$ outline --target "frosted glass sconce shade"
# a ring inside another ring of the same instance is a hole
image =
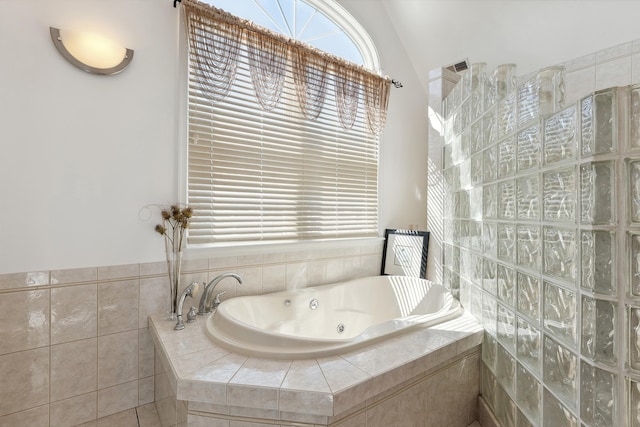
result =
[[[134,54],[133,50],[125,48],[110,40],[104,37],[94,34],[70,31],[66,30],[62,31],[54,27],[50,27],[50,32],[52,40],[57,49],[65,59],[78,68],[90,73],[105,75],[109,75],[118,73],[124,69],[132,59]]]

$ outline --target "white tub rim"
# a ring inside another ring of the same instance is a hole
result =
[[[326,339],[322,338],[307,338],[294,336],[273,331],[266,332],[239,319],[232,321],[227,317],[225,302],[238,298],[257,297],[261,296],[250,296],[238,297],[223,301],[216,311],[206,319],[205,333],[213,342],[222,347],[237,353],[253,357],[280,359],[301,359],[323,357],[336,355],[387,339],[390,336],[406,332],[416,327],[430,327],[454,318],[461,316],[464,311],[460,303],[447,291],[447,302],[443,307],[433,313],[396,318],[372,325],[355,337],[343,339],[337,338]],[[302,293],[325,289],[328,287],[345,285],[351,282],[370,278],[362,278],[297,290],[281,291],[264,295],[275,296],[298,295]],[[246,340],[240,339],[227,331],[237,331],[238,327],[252,334],[254,339],[250,344],[251,348],[247,348]],[[442,285],[432,282],[430,283],[442,287]],[[371,276],[375,277],[391,277],[389,276]]]

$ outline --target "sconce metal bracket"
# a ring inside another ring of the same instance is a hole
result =
[[[50,27],[50,33],[53,43],[61,55],[69,62],[76,67],[86,72],[101,75],[110,75],[118,73],[124,69],[131,62],[134,53],[133,50],[127,48],[124,57],[120,63],[110,68],[98,68],[85,64],[74,57],[67,49],[64,45],[58,28]]]

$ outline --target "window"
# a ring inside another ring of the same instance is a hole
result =
[[[291,51],[281,58],[261,54],[278,49],[270,44],[256,50],[248,35],[237,45],[230,41],[233,37],[206,34],[202,29],[192,30],[189,69],[189,129],[187,202],[195,209],[188,236],[190,245],[207,245],[234,242],[281,241],[378,236],[378,130],[385,115],[374,116],[372,133],[372,109],[361,107],[377,96],[381,98],[385,113],[388,85],[370,97],[350,73],[328,72],[325,85],[313,71],[307,85],[301,85],[299,69],[317,71],[323,64],[309,62],[299,66]],[[266,23],[280,31],[285,28],[298,38],[309,36],[308,43],[325,43],[333,37],[336,45],[346,46],[347,32],[335,24],[321,11],[300,0],[240,1],[220,1],[214,3],[242,8],[254,5],[253,11],[262,14]],[[213,45],[237,55],[237,61],[214,70],[216,74],[233,73],[232,78],[212,84],[204,69],[208,64],[199,55]],[[345,52],[368,66],[377,65],[375,52],[366,44],[359,46],[352,42]],[[255,73],[255,61],[262,64],[263,73]],[[272,75],[282,72],[283,79],[272,79]]]
[[[380,67],[378,55],[375,47],[369,36],[356,20],[337,3],[331,0],[205,0],[205,2],[237,16],[251,21],[272,31],[284,34],[291,38],[308,44],[326,52],[336,55],[354,63],[362,65],[374,71],[378,71]]]

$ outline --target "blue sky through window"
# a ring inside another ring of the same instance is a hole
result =
[[[328,17],[302,0],[204,0],[205,2],[242,18],[251,20],[258,25],[265,27],[311,45],[317,48],[358,64],[363,64],[362,55],[350,37]]]

